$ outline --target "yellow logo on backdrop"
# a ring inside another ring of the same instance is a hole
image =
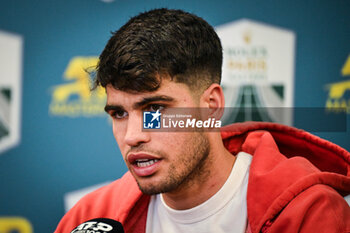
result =
[[[342,69],[342,75],[345,76],[350,75],[350,55],[349,55],[347,60]]]
[[[90,91],[90,86],[91,80],[90,73],[95,70],[98,63],[98,57],[73,57],[70,61],[64,73],[64,79],[68,81],[73,80],[75,81],[59,85],[54,87],[52,94],[52,100],[49,107],[49,110],[52,115],[59,116],[68,116],[72,117],[85,116],[96,116],[104,114],[104,107],[106,99],[106,95],[103,88],[99,87],[93,92]]]
[[[350,80],[346,80],[348,81],[344,81],[330,84],[326,86],[329,91],[328,99],[327,100],[326,104],[326,108],[331,111],[343,111],[340,109],[345,109],[345,110],[349,115],[350,113],[350,97],[346,98],[345,94],[347,91],[350,92]],[[349,55],[341,71],[342,75],[345,76],[349,76],[350,74],[350,55]]]
[[[9,233],[13,232],[24,233],[32,233],[33,231],[32,227],[29,221],[23,218],[19,217],[0,217],[0,232],[3,233]]]

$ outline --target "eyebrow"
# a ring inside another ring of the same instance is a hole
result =
[[[136,109],[146,105],[153,102],[160,101],[166,102],[170,102],[174,101],[174,98],[164,95],[157,95],[159,96],[146,97],[139,101],[133,104],[133,108]],[[111,105],[107,104],[104,109],[107,113],[112,110],[123,110],[124,108],[123,106],[119,105]]]

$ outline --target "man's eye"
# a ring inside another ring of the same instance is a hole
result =
[[[115,111],[112,115],[112,117],[115,117],[117,119],[122,119],[128,116],[128,113],[126,111],[118,110],[119,111]]]
[[[152,104],[148,106],[148,110],[152,112],[156,112],[157,110],[162,111],[165,107],[163,105],[157,104]]]

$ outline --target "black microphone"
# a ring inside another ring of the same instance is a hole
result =
[[[123,225],[119,222],[111,219],[103,218],[96,218],[87,221],[81,224],[71,231],[71,233],[124,233]]]

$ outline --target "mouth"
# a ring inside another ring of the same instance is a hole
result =
[[[127,156],[127,160],[131,166],[130,167],[129,169],[132,170],[135,175],[141,177],[150,176],[157,172],[158,169],[161,162],[161,159],[156,157],[152,155],[141,153],[137,153],[139,154],[130,154]]]

